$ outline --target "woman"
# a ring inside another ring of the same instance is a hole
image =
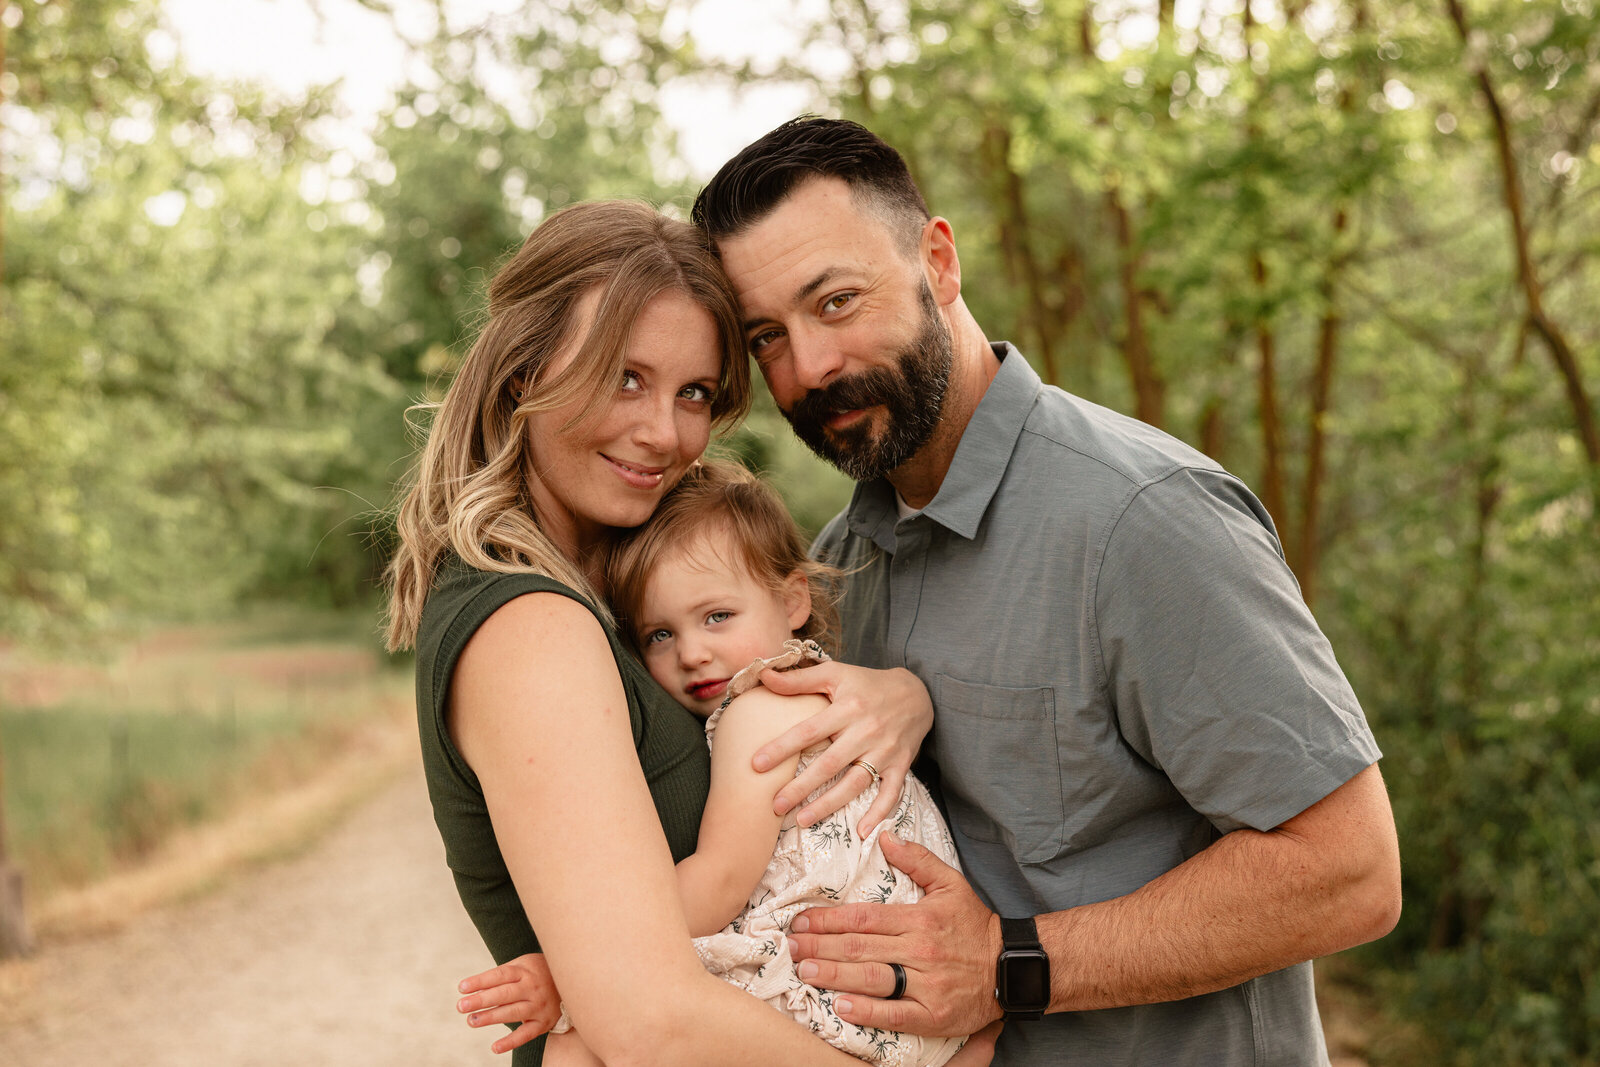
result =
[[[856,1064],[759,1002],[704,972],[692,950],[672,864],[692,851],[708,785],[708,756],[699,723],[662,691],[623,647],[598,594],[599,571],[611,530],[639,525],[704,450],[713,425],[735,423],[747,408],[749,383],[737,305],[699,232],[634,203],[592,203],[570,207],[545,221],[490,284],[490,317],[441,406],[399,517],[400,546],[390,567],[389,647],[417,649],[419,725],[431,800],[461,896],[497,962],[542,949],[571,1018],[605,1063],[748,1063],[752,1047],[785,1064]],[[799,787],[819,785],[857,758],[903,773],[932,715],[924,693],[908,701],[905,672],[859,672],[858,698],[836,701],[819,730],[836,738]],[[539,1063],[546,1050],[542,1038],[517,1050],[516,1065]],[[864,718],[856,708],[868,691],[877,715]],[[562,1059],[560,1035],[549,1041],[550,1063]]]

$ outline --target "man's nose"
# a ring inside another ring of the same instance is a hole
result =
[[[836,338],[821,329],[792,332],[790,339],[791,355],[796,384],[807,391],[823,388],[839,376],[845,365],[844,353]]]

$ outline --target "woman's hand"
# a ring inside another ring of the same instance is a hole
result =
[[[863,837],[893,812],[910,766],[933,722],[933,708],[925,686],[914,674],[902,668],[880,670],[830,662],[787,672],[767,670],[761,676],[762,685],[781,695],[819,693],[829,697],[830,706],[767,743],[755,753],[751,766],[759,773],[829,737],[833,743],[774,797],[774,813],[783,815],[858,758],[873,765],[882,777],[879,794],[856,831]],[[871,772],[858,764],[833,787],[795,816],[800,826],[809,826],[838,810],[872,784]]]
[[[501,1024],[522,1023],[517,1029],[495,1041],[491,1046],[492,1052],[503,1053],[522,1046],[549,1030],[560,1017],[560,998],[542,954],[534,953],[518,957],[505,964],[464,979],[457,988],[464,995],[457,1003],[457,1011],[468,1015],[467,1024],[473,1027]]]

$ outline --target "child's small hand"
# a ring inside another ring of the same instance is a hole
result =
[[[517,1029],[495,1041],[490,1049],[498,1054],[523,1046],[551,1028],[560,1016],[560,998],[542,954],[534,953],[518,957],[505,964],[466,978],[459,983],[458,991],[466,995],[457,1001],[457,1011],[468,1015],[467,1025],[477,1027],[498,1024],[522,1023]]]

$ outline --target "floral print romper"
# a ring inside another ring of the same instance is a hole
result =
[[[861,840],[853,831],[878,794],[878,782],[833,814],[809,828],[796,827],[791,816],[784,821],[771,859],[743,912],[719,933],[695,939],[694,946],[707,970],[788,1014],[835,1047],[864,1060],[893,1067],[937,1067],[950,1059],[966,1040],[958,1037],[926,1037],[858,1026],[841,1020],[833,1011],[834,991],[816,989],[800,980],[785,940],[793,918],[807,908],[857,902],[913,903],[923,892],[910,877],[893,869],[884,857],[877,839],[885,830],[924,846],[949,865],[959,868],[951,836],[925,785],[909,774],[894,812]],[[825,661],[828,657],[814,642],[790,639],[778,656],[753,662],[730,681],[727,698],[706,723],[707,742],[712,744],[722,711],[732,699],[758,685],[762,669],[791,669]],[[803,752],[798,767],[805,768],[824,746]],[[831,780],[807,799],[815,798],[833,784]]]

